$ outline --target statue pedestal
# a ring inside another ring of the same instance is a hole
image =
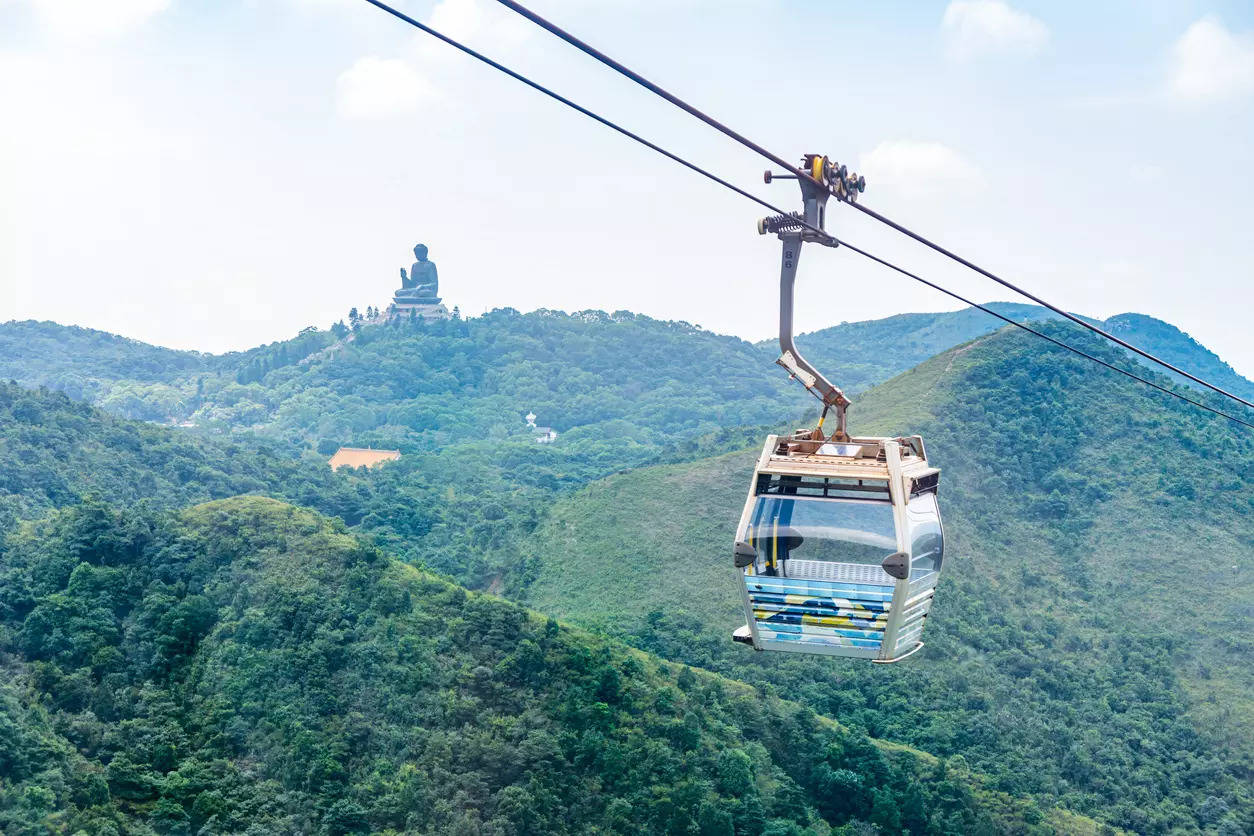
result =
[[[401,297],[394,299],[387,312],[389,319],[397,318],[407,320],[413,317],[428,320],[448,319],[452,316],[438,297],[420,299]]]

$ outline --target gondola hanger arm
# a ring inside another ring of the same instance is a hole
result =
[[[810,242],[830,247],[840,246],[838,240],[825,232],[825,211],[828,198],[834,194],[845,200],[853,200],[865,187],[865,179],[849,173],[845,167],[831,162],[825,155],[806,154],[802,167],[810,176],[806,178],[766,173],[763,180],[768,184],[774,179],[797,179],[802,192],[803,212],[769,217],[758,222],[759,234],[775,233],[782,242],[779,317],[779,341],[782,354],[776,362],[824,404],[823,411],[813,435],[815,440],[823,440],[822,425],[829,411],[835,410],[836,426],[830,437],[837,441],[848,441],[846,410],[851,401],[799,352],[794,339],[794,292],[797,269],[803,243]]]

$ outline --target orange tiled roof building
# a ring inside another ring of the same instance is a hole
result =
[[[366,448],[341,447],[329,460],[330,467],[334,470],[343,467],[355,468],[364,466],[370,468],[379,466],[386,462],[398,460],[401,454],[395,450],[377,450]]]

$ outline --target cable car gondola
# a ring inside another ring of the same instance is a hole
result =
[[[944,538],[937,497],[939,470],[929,464],[922,437],[850,437],[845,421],[849,399],[801,356],[793,341],[793,290],[802,242],[838,246],[836,239],[823,232],[826,199],[831,192],[852,201],[865,182],[818,155],[806,155],[804,169],[829,190],[801,178],[805,214],[775,216],[759,222],[759,233],[775,233],[783,242],[780,303],[780,365],[824,403],[816,428],[799,430],[790,436],[769,436],[758,459],[736,535],[734,562],[740,581],[747,622],[732,637],[757,649],[866,658],[882,663],[897,662],[922,648],[921,636],[943,562]],[[837,424],[829,436],[823,435],[823,422],[833,410]]]

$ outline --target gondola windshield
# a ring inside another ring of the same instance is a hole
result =
[[[794,499],[773,496],[758,498],[745,538],[757,551],[756,573],[771,575],[804,575],[815,561],[880,565],[884,558],[896,550],[892,504],[884,501],[827,499]]]

